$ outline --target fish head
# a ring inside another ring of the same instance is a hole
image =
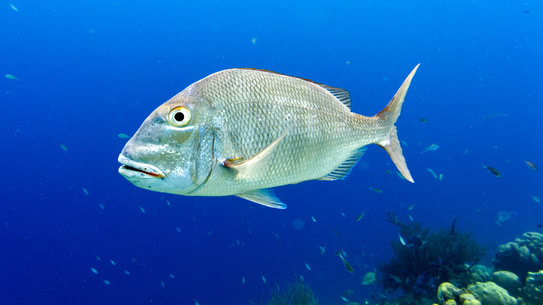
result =
[[[132,183],[138,187],[154,191],[183,195],[188,195],[206,181],[210,175],[213,161],[213,151],[214,135],[211,123],[213,119],[213,112],[207,100],[198,96],[189,87],[178,94],[157,108],[149,115],[135,134],[126,144],[117,160],[122,164],[119,168],[119,173]]]

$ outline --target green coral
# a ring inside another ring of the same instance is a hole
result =
[[[269,301],[268,300],[268,305],[318,305],[318,300],[316,299],[312,290],[303,280],[298,280],[293,283],[287,283],[284,288],[278,287],[273,291]]]

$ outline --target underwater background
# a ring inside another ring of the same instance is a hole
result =
[[[184,1],[16,1],[0,3],[1,176],[0,223],[0,304],[265,304],[275,286],[301,278],[310,286],[321,304],[345,304],[344,291],[351,290],[347,299],[361,302],[385,291],[377,284],[361,285],[362,277],[387,262],[393,255],[391,241],[398,242],[398,228],[386,220],[389,210],[406,223],[412,220],[435,230],[449,227],[456,216],[456,229],[467,232],[487,249],[479,264],[491,265],[497,247],[543,224],[543,173],[524,162],[543,167],[542,105],[543,85],[543,1]],[[408,74],[420,62],[420,68],[414,78],[397,125],[405,156],[415,184],[400,179],[387,153],[374,144],[345,180],[333,182],[313,181],[276,188],[277,194],[289,207],[285,210],[270,209],[235,197],[185,197],[146,191],[134,186],[117,173],[117,157],[127,140],[121,134],[132,135],[146,117],[159,105],[195,81],[225,68],[246,67],[266,69],[350,90],[354,112],[370,116],[382,110]],[[354,271],[347,270],[336,252],[343,250]]]

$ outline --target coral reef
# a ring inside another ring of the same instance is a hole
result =
[[[381,274],[380,279],[382,286],[387,290],[392,291],[400,289],[406,294],[417,296],[429,295],[433,294],[437,286],[443,282],[451,282],[457,285],[467,285],[470,281],[470,270],[484,253],[483,247],[470,238],[469,234],[457,232],[455,219],[449,229],[432,232],[414,221],[409,224],[402,223],[393,213],[388,212],[388,221],[398,226],[401,240],[391,242],[395,256],[387,263],[380,267]]]
[[[543,304],[543,270],[537,272],[528,272],[528,275],[526,279],[526,283],[524,289],[524,293],[526,300],[533,304]]]
[[[315,297],[311,288],[302,280],[298,279],[295,283],[289,283],[283,288],[278,287],[273,291],[269,301],[268,300],[268,305],[317,305],[318,301]]]
[[[529,272],[536,272],[543,269],[543,234],[535,232],[527,232],[523,234],[522,238],[518,238],[513,242],[509,242],[498,247],[498,251],[494,259],[494,266],[496,270],[507,270],[515,273],[523,282],[525,279]]]

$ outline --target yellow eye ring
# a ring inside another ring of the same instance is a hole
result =
[[[191,119],[191,114],[189,109],[185,107],[181,106],[177,107],[176,107],[171,110],[168,116],[168,120],[171,125],[175,127],[183,127],[187,125],[190,121]]]

